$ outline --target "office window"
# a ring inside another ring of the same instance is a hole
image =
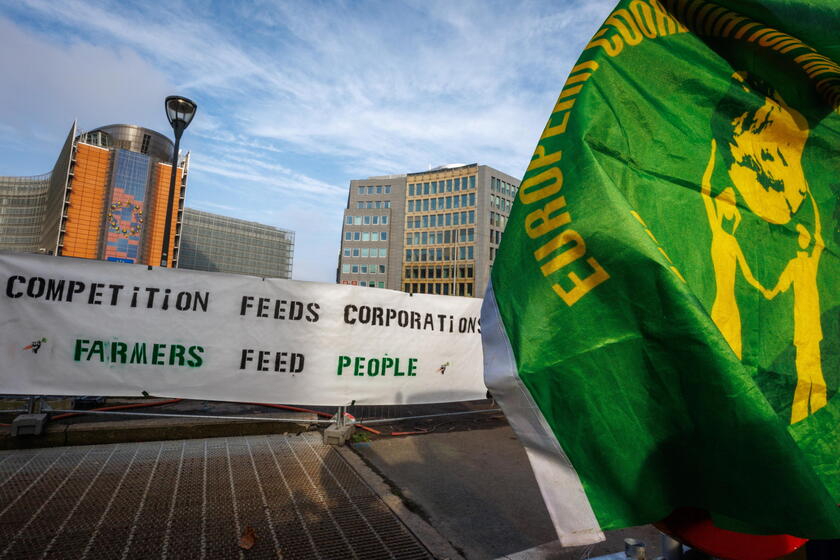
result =
[[[361,239],[361,235],[360,232],[353,232],[353,239],[354,241],[358,241]]]
[[[452,179],[448,179],[447,181],[446,179],[446,192],[452,192],[452,189],[453,183]]]
[[[422,215],[422,227],[424,228],[429,227],[428,224],[428,215],[424,215],[423,217]]]
[[[467,258],[470,260],[474,259],[474,246],[471,245],[467,247],[468,253],[468,254]]]
[[[388,216],[386,215],[382,216],[381,217],[381,222],[383,225],[387,225],[388,223]]]
[[[408,203],[408,209],[407,207],[408,212],[414,212],[414,200],[409,200]]]
[[[362,241],[365,242],[370,241],[370,233],[368,232],[363,232],[361,238]]]
[[[371,223],[374,225],[378,225],[379,223],[379,216],[377,215],[375,215],[371,217]]]
[[[348,264],[343,264],[342,267],[342,273],[346,273],[345,274],[350,272],[350,265]]]
[[[355,257],[359,257],[360,255],[359,250],[360,252],[359,248],[353,248],[352,251],[352,256]]]
[[[386,258],[387,256],[387,248],[380,248],[378,252],[379,252],[379,257],[382,258]]]
[[[362,225],[362,217],[360,216],[355,216],[354,219],[354,224],[357,225]]]
[[[409,184],[408,186],[409,194],[410,196],[414,196],[414,189],[415,185],[413,184]]]
[[[475,197],[475,193],[470,193],[469,196],[469,206],[475,206],[475,201],[476,201]]]
[[[365,193],[365,187],[363,186],[359,186],[358,189],[358,194],[360,195],[364,195]]]
[[[345,233],[345,241],[349,241],[352,240],[352,232],[348,232],[350,231],[346,232]]]
[[[368,265],[360,265],[360,272],[363,274],[367,274],[368,270]]]
[[[353,224],[353,217],[351,216],[347,216],[346,219],[346,224],[351,225]]]
[[[371,232],[371,241],[379,241],[379,233],[377,232]]]
[[[389,201],[385,201],[383,205],[384,208],[390,208],[391,206],[391,202]]]
[[[459,212],[458,214],[457,212],[452,214],[452,225],[459,225]]]
[[[475,222],[475,212],[474,210],[470,210],[469,213],[469,222],[470,224],[474,224]]]
[[[367,248],[361,248],[361,257],[364,258],[370,257],[369,256],[369,249]]]
[[[430,215],[430,218],[429,227],[436,227],[436,215]]]
[[[385,194],[389,194],[392,192],[392,188],[391,185],[387,185],[384,187],[385,191],[384,189]]]
[[[376,194],[382,194],[383,189],[382,186],[376,186]]]
[[[378,286],[379,288],[383,288],[385,287],[384,282],[380,281],[378,282]]]
[[[380,233],[380,239],[383,241],[387,241],[387,232],[383,232],[385,231],[381,232]]]
[[[350,250],[349,248],[345,248],[343,251],[344,258],[345,257],[350,257]]]
[[[423,185],[423,194],[429,194],[429,190],[430,186],[428,182],[424,182]]]
[[[381,202],[379,201],[375,201],[374,204],[374,208],[378,209],[381,208]]]
[[[363,225],[370,225],[370,216],[363,216]]]
[[[425,245],[428,244],[428,232],[422,232],[421,235],[421,244]]]
[[[374,187],[372,186],[368,186],[367,189],[367,194],[369,195],[374,193]]]
[[[405,244],[408,245],[412,245],[413,237],[410,233],[406,236],[406,240]]]
[[[433,198],[434,199],[430,199],[430,210],[437,210],[437,199]]]
[[[361,209],[365,208],[365,203],[363,202],[357,202],[357,209]]]
[[[374,207],[374,202],[372,201],[368,201],[366,204],[366,208],[370,209]]]
[[[352,272],[353,274],[357,274],[359,269],[358,265],[352,265]]]
[[[424,211],[428,211],[429,209],[429,199],[423,199],[422,202],[422,210]]]
[[[385,274],[386,272],[386,265],[378,265],[379,267],[379,273],[381,274]]]
[[[476,176],[470,176],[469,179],[470,185],[470,189],[474,189],[476,185]]]

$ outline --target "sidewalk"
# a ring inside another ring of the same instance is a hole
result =
[[[375,426],[383,436],[357,430],[357,443],[342,449],[324,448],[325,456],[340,456],[424,545],[437,558],[477,560],[507,557],[516,559],[559,558],[578,559],[588,552],[591,557],[623,551],[623,539],[629,536],[647,542],[649,559],[658,555],[659,534],[650,526],[611,532],[607,541],[589,549],[559,549],[554,542],[556,537],[524,451],[499,412],[472,416],[442,417]],[[7,429],[0,429],[0,448],[54,446],[141,441],[153,441],[167,451],[171,446],[222,445],[241,436],[286,437],[269,434],[300,433],[317,429],[313,414],[281,410],[265,413],[265,408],[229,403],[207,403],[187,401],[165,408],[180,413],[223,414],[249,416],[248,421],[177,418],[134,418],[115,421],[110,417],[80,416],[49,424],[47,432],[42,438],[8,438]],[[336,490],[319,468],[308,484],[310,497]],[[427,412],[417,407],[403,409],[355,411],[359,415],[411,416]],[[438,406],[434,413],[490,407],[490,402]],[[313,511],[313,521],[330,517],[318,499],[306,506]],[[318,432],[303,433],[309,447],[321,449]],[[196,437],[209,439],[163,444],[159,441]],[[29,452],[1,452],[7,467],[11,456]],[[387,434],[425,431],[431,433],[394,437]],[[242,489],[256,496],[256,488],[246,482]],[[296,422],[267,422],[273,418],[294,418]],[[168,499],[173,490],[159,486],[160,493]],[[214,468],[234,469],[217,461]],[[262,535],[270,524],[263,524]],[[41,527],[49,533],[49,524]],[[227,534],[225,547],[232,537]]]

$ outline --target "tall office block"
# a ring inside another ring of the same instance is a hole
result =
[[[341,283],[400,290],[412,293],[427,293],[445,295],[482,296],[489,280],[489,273],[520,181],[486,165],[447,165],[427,171],[351,181],[347,207],[345,211],[337,279]]]
[[[178,268],[211,271],[291,279],[295,236],[294,232],[270,226],[187,208],[184,210]]]
[[[160,261],[174,145],[167,137],[154,131],[131,125],[111,125],[78,134],[74,122],[51,173],[36,177],[0,177],[0,250],[41,253],[85,258],[158,265]],[[189,162],[189,154],[178,163],[176,196],[173,201],[172,228],[175,233],[170,242],[171,266],[176,267],[180,236],[180,226]]]

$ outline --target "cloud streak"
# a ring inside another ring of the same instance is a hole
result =
[[[564,79],[586,41],[605,17],[613,2],[452,2],[435,0],[395,2],[323,2],[271,1],[208,4],[176,1],[164,11],[145,3],[29,0],[4,8],[8,20],[0,19],[0,31],[10,30],[14,41],[38,52],[43,74],[28,76],[20,67],[12,71],[37,82],[59,66],[71,68],[90,56],[100,61],[105,76],[87,78],[104,91],[119,98],[150,97],[156,106],[168,87],[199,101],[199,114],[184,139],[192,154],[191,189],[207,208],[239,209],[226,213],[253,220],[258,213],[282,228],[297,227],[298,256],[295,260],[295,278],[332,281],[339,241],[340,218],[329,224],[324,216],[341,216],[350,179],[417,170],[454,161],[480,162],[521,176]],[[0,107],[0,126],[23,127]],[[142,124],[166,131],[165,120],[145,117]],[[49,116],[66,128],[71,115]],[[62,77],[71,88],[82,87],[73,76]],[[191,14],[188,18],[165,18],[168,13]],[[73,99],[83,107],[86,94]],[[138,111],[118,120],[137,119]]]

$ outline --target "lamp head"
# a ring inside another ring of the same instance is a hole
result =
[[[180,137],[181,133],[187,128],[195,115],[197,108],[197,104],[187,98],[180,96],[168,96],[165,100],[165,106],[167,117],[175,133],[176,137]]]

